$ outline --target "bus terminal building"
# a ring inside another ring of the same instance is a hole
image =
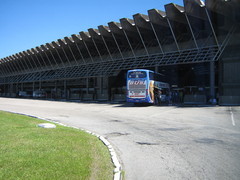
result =
[[[17,97],[21,91],[32,96],[33,92],[40,91],[45,93],[44,98],[54,99],[87,100],[125,101],[126,91],[126,71],[132,69],[148,69],[163,74],[163,81],[170,84],[172,92],[182,95],[175,101],[186,103],[216,103],[222,105],[240,105],[240,4],[239,0],[208,0],[204,2],[200,0],[184,0],[184,7],[171,3],[165,5],[165,11],[154,9],[148,10],[148,14],[135,14],[131,19],[123,18],[116,22],[109,22],[107,26],[100,25],[97,30],[91,28],[86,32],[81,32],[28,50],[0,59],[0,97]]]

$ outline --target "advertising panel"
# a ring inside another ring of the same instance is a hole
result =
[[[128,87],[129,91],[128,92],[129,98],[146,98],[147,81],[146,80],[142,80],[138,79],[139,80],[128,80]]]

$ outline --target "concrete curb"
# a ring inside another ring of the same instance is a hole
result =
[[[22,113],[18,113],[9,111],[4,111],[7,112],[22,115],[23,115],[34,118],[46,121],[63,126],[72,128],[84,131],[85,132],[94,136],[99,137],[97,138],[103,142],[103,143],[108,149],[111,156],[111,159],[115,167],[113,171],[114,173],[114,175],[113,180],[122,180],[121,171],[121,165],[118,160],[116,153],[113,148],[112,146],[104,137],[94,133],[85,129],[72,126],[69,126],[59,122],[57,122],[53,120],[40,117],[26,114]]]

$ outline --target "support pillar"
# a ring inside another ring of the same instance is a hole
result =
[[[33,82],[32,90],[34,93],[35,89],[35,82]]]
[[[11,83],[10,85],[10,89],[9,93],[10,91],[9,96],[12,97],[13,91],[13,83]]]
[[[67,99],[68,99],[67,92],[67,82],[68,81],[64,80],[64,98]]]
[[[116,44],[120,54],[123,60],[124,60],[124,58],[121,50],[119,45],[118,44],[118,43],[115,36],[113,32],[111,32],[113,38]]]
[[[123,31],[129,45],[131,50],[134,57],[135,59],[136,57],[136,56],[132,46],[128,37],[124,29]]]
[[[167,21],[170,29],[175,42],[177,48],[180,53],[180,48],[179,48],[177,40],[172,27],[169,19],[167,17]]]
[[[55,84],[53,93],[55,94],[52,94],[52,97],[54,97],[54,99],[58,99],[58,95],[57,86],[57,80],[55,80]]]
[[[103,94],[103,77],[100,77],[100,94]]]
[[[18,94],[19,90],[19,83],[16,83],[16,94]]]
[[[39,89],[40,91],[42,87],[40,86],[42,86],[42,82],[40,80],[39,82]]]
[[[86,92],[88,96],[89,93],[89,78],[86,78],[86,87],[87,91]]]
[[[3,87],[3,93],[6,94],[6,84],[4,84]],[[4,94],[4,96],[5,96],[5,95]]]
[[[212,61],[210,63],[210,103],[212,104],[216,104],[215,89],[215,63],[216,62]]]

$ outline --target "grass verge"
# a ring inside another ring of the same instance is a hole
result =
[[[25,179],[49,179],[53,180],[68,179],[75,180],[73,179],[83,180],[87,179],[94,180],[103,180],[112,179],[113,175],[113,165],[108,150],[98,138],[76,129],[60,126],[58,124],[56,129],[46,129],[37,127],[37,124],[46,122],[44,121],[29,117],[0,111],[0,179],[15,179]]]

